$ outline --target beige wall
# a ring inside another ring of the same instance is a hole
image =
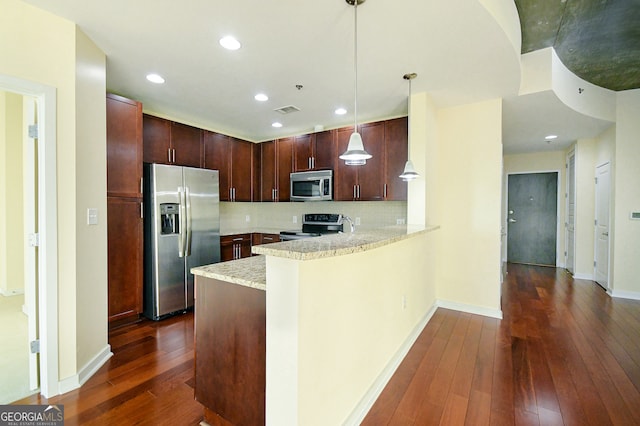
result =
[[[438,270],[437,296],[439,300],[474,306],[493,311],[500,311],[500,233],[502,146],[502,103],[500,98],[478,103],[439,110],[437,116],[438,159],[439,167],[437,181],[439,195],[435,207],[441,228]]]
[[[564,253],[565,249],[565,234],[563,225],[565,218],[566,205],[564,195],[566,191],[566,175],[565,171],[566,155],[566,151],[550,151],[546,152],[506,155],[504,157],[504,182],[503,195],[507,200],[507,181],[506,177],[510,174],[544,172],[551,172],[555,171],[559,172],[558,200],[558,213],[559,223],[557,235],[557,252],[556,261],[558,266],[564,267],[565,261]],[[502,224],[506,226],[506,211],[501,211]]]
[[[419,326],[435,303],[435,265],[438,259],[435,238],[438,230],[365,252],[316,260],[300,261],[267,256],[267,376],[267,424],[334,425],[345,424],[381,372],[385,370],[412,333],[421,331]]]
[[[16,0],[0,0],[0,58],[0,73],[56,87],[57,103],[57,172],[58,202],[59,357],[60,379],[73,377],[96,355],[98,346],[107,347],[106,320],[106,210],[102,198],[106,196],[104,183],[106,166],[105,119],[104,110],[95,105],[104,100],[105,87],[104,72],[104,54],[88,42],[77,30],[75,24]],[[91,230],[85,224],[86,207],[100,207],[100,224]],[[93,79],[83,75],[91,71],[95,72]],[[85,161],[89,162],[86,167],[77,167]]]
[[[613,176],[614,198],[614,211],[615,225],[613,247],[612,277],[614,294],[622,295],[629,293],[635,297],[640,298],[640,240],[640,220],[630,220],[629,216],[632,211],[640,212],[640,145],[639,141],[640,133],[640,90],[631,90],[618,93],[615,150],[615,167]]]
[[[24,221],[22,213],[23,199],[23,119],[22,115],[23,107],[23,96],[14,93],[0,91],[0,228],[0,294],[7,296],[24,293]]]

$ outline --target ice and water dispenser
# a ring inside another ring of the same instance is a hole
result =
[[[179,203],[161,203],[160,206],[161,235],[173,234],[177,234],[180,232],[179,225]]]

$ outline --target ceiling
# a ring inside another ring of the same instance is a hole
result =
[[[617,91],[640,88],[640,0],[557,0],[553,1],[537,0],[515,0],[520,17],[522,32],[522,54],[548,47],[553,47],[564,65],[579,77],[598,86]]]
[[[107,2],[89,2],[85,0],[24,0],[74,22],[107,54],[107,90],[142,101],[146,112],[256,142],[310,132],[319,126],[329,129],[354,123],[354,8],[342,0],[293,0],[232,2],[220,0],[191,0],[186,8],[184,3],[166,0],[111,0]],[[517,96],[520,84],[519,52],[515,51],[502,29],[480,1],[458,0],[369,0],[358,7],[358,123],[407,115],[408,82],[401,77],[410,71],[419,74],[412,82],[412,93],[429,92],[437,106],[455,105],[499,97],[504,97],[504,153],[560,149],[579,138],[595,136],[612,123],[582,117],[551,96]],[[523,26],[523,50],[546,47],[549,39],[534,35],[538,26],[567,35],[555,37],[554,48],[561,48],[560,40],[571,40],[568,14],[558,20],[558,8],[544,7],[550,0],[516,0]],[[561,137],[553,144],[539,144],[548,127],[546,120],[553,120]],[[243,44],[238,51],[228,51],[220,47],[217,40],[231,33]],[[555,0],[564,14],[574,10],[576,0]],[[162,85],[151,84],[144,77],[151,72],[161,74],[167,81]],[[300,111],[282,115],[274,109],[295,105]],[[255,102],[254,95],[261,92],[270,96],[267,102]],[[342,117],[333,113],[338,106],[348,109]],[[618,0],[613,2],[638,4],[638,0]],[[278,129],[270,125],[277,120],[284,125]],[[638,70],[638,64],[629,67]]]

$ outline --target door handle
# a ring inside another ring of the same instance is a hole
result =
[[[187,227],[186,232],[186,241],[184,249],[185,257],[191,255],[192,226],[191,198],[190,193],[189,187],[185,187],[185,193],[186,217],[186,223]]]
[[[516,219],[510,218],[508,220],[509,223],[516,223]]]
[[[601,235],[605,236],[609,236],[609,233],[607,232],[603,232],[603,234]]]

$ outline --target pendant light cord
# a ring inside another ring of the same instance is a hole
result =
[[[354,91],[355,95],[354,104],[354,132],[357,132],[357,103],[358,83],[357,85],[358,77],[358,45],[357,40],[358,36],[357,13],[358,0],[355,0],[354,5],[354,68],[354,73],[355,77],[354,82]]]

